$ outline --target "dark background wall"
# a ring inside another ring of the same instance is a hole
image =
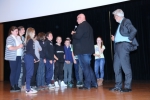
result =
[[[150,54],[150,14],[148,6],[150,5],[150,1],[148,0],[140,0],[136,1],[134,0],[132,1],[131,1],[110,5],[99,7],[83,10],[66,13],[48,16],[30,19],[16,21],[8,22],[4,23],[4,40],[6,40],[9,28],[12,26],[23,26],[26,28],[31,27],[35,28],[37,34],[39,32],[43,32],[52,31],[54,36],[53,42],[54,41],[55,43],[55,39],[57,35],[62,36],[63,40],[64,39],[69,36],[70,37],[71,37],[70,33],[74,28],[75,25],[77,25],[76,20],[76,16],[80,13],[84,13],[86,16],[87,21],[90,23],[93,28],[94,32],[94,40],[95,38],[95,41],[97,36],[101,36],[104,42],[105,47],[106,45],[106,49],[104,52],[105,57],[106,61],[105,68],[105,80],[114,80],[113,63],[111,56],[110,32],[114,35],[118,25],[115,21],[112,14],[113,11],[119,8],[123,10],[125,14],[125,17],[130,19],[135,27],[138,31],[137,35],[136,36],[140,46],[139,45],[138,50],[137,50],[131,53],[131,62],[133,74],[133,79],[136,80],[150,80],[150,66],[149,62],[150,62],[149,58]],[[9,76],[10,70],[8,61],[4,61],[4,78],[5,80],[9,80]],[[110,31],[109,19],[109,13],[110,11],[111,30]],[[92,66],[94,66],[94,62],[93,64],[94,59],[92,59]]]

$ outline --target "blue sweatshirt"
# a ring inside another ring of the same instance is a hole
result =
[[[73,62],[72,52],[70,46],[68,48],[65,46],[64,45],[65,57],[65,61],[70,61],[72,64]]]

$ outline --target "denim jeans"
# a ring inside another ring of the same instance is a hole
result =
[[[104,70],[105,58],[101,58],[99,59],[95,59],[95,68],[94,66],[95,74],[97,79],[103,79],[104,77]],[[100,74],[99,75],[99,73],[100,73]]]
[[[40,58],[39,67],[38,67],[36,79],[37,79],[37,86],[39,87],[40,86],[44,86],[45,84],[45,66],[44,62],[42,58]]]
[[[79,66],[79,61],[80,60],[76,59],[76,64],[74,64],[75,73],[76,81],[78,81],[82,82],[83,80],[83,74],[80,64]]]
[[[30,86],[31,79],[33,75],[34,67],[34,59],[32,55],[28,54],[26,54],[24,58],[26,70],[26,90],[30,90],[31,89]]]
[[[47,61],[46,59],[46,65],[45,63],[46,67],[46,75],[45,73],[46,77],[46,83],[48,86],[51,82],[52,78],[54,74],[53,65],[54,63],[51,64],[48,59]]]
[[[95,75],[93,70],[92,69],[90,64],[91,60],[91,54],[80,54],[82,55],[78,55],[79,62],[83,71],[85,81],[84,79],[84,87],[89,88],[91,88],[91,86],[97,86],[97,83]]]
[[[10,76],[10,80],[11,86],[17,85],[18,84],[19,76],[20,78],[21,68],[21,56],[17,56],[16,59],[16,61],[9,61],[11,71]]]

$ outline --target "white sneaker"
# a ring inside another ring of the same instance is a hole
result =
[[[49,89],[52,89],[56,87],[51,84],[48,85]]]
[[[58,81],[54,82],[56,88],[60,87],[59,86],[58,82],[56,82]]]
[[[31,88],[31,90],[30,91],[26,91],[26,93],[32,94],[37,93],[37,91]]]
[[[65,81],[61,81],[61,87],[67,87],[67,85],[63,82]]]

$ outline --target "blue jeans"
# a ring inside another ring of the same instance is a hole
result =
[[[80,54],[82,55],[78,55],[79,62],[83,71],[84,77],[85,78],[84,83],[84,87],[89,88],[91,88],[91,86],[97,86],[97,81],[94,73],[92,69],[90,64],[91,58],[91,54]]]
[[[95,59],[95,68],[94,66],[95,74],[97,79],[103,79],[104,77],[104,70],[105,58],[101,58],[99,59]],[[99,73],[100,73],[100,74],[99,75]]]
[[[11,86],[17,85],[18,84],[19,76],[20,78],[21,68],[21,56],[17,56],[16,59],[16,61],[9,61],[11,71],[10,76],[10,80]]]
[[[52,64],[48,61],[50,60],[46,60],[46,83],[48,86],[51,82],[53,75],[54,71],[53,70],[53,62]]]
[[[28,90],[32,89],[30,87],[31,79],[33,75],[34,67],[34,59],[32,55],[28,54],[26,54],[24,58],[26,70],[26,90],[30,91]]]
[[[44,62],[42,58],[40,58],[39,66],[37,72],[37,78],[36,76],[37,82],[37,86],[39,87],[40,86],[44,86],[45,84],[45,66]]]
[[[79,60],[78,59],[74,59],[76,60],[76,64],[74,64],[75,73],[76,81],[78,81],[82,82],[83,80],[83,75],[81,67],[79,64]]]

